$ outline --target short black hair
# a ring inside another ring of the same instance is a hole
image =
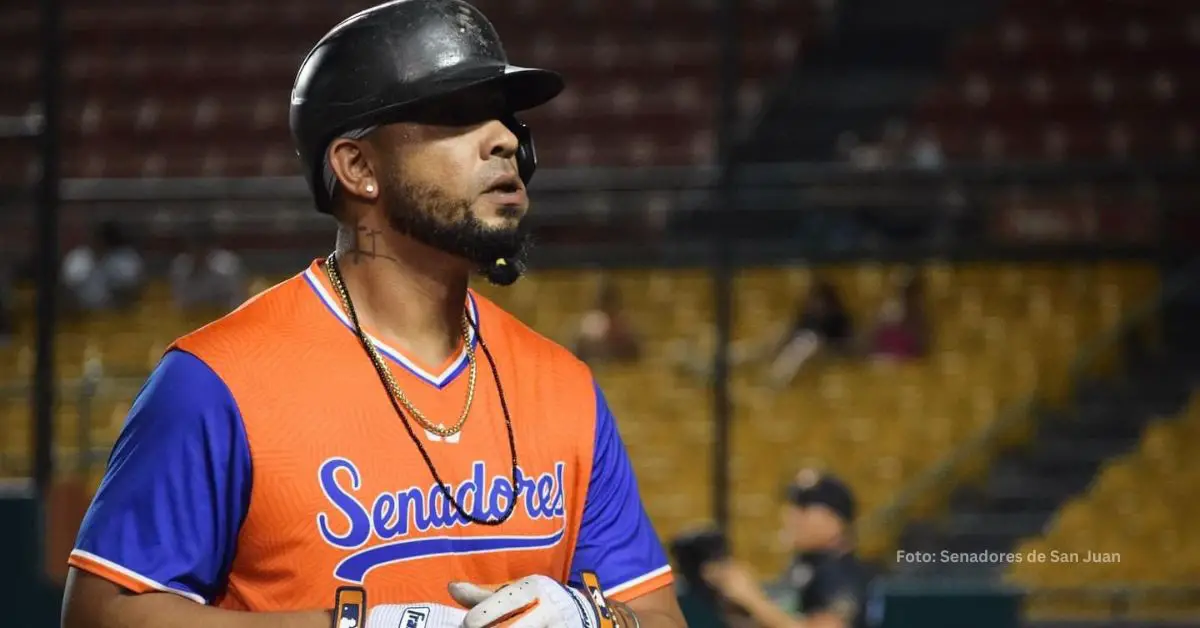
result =
[[[835,513],[847,523],[855,519],[857,509],[856,500],[851,489],[842,480],[831,474],[818,472],[811,469],[806,469],[797,474],[797,479],[787,486],[785,493],[786,500],[795,506],[804,507],[814,505],[824,506]]]

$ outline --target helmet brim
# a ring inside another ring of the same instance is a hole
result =
[[[430,81],[429,94],[412,102],[435,102],[443,98],[451,98],[464,91],[491,86],[499,87],[505,95],[505,109],[510,113],[533,109],[551,100],[563,91],[565,84],[563,78],[557,73],[549,70],[508,65],[485,65],[463,68],[441,75]],[[394,111],[403,112],[409,103],[396,103]]]
[[[566,86],[562,76],[553,71],[536,68],[530,68],[508,65],[500,79],[503,83],[508,106],[513,111],[523,111],[535,108],[548,102],[560,94]]]
[[[560,74],[549,70],[508,65],[489,64],[462,68],[431,77],[418,86],[399,84],[392,90],[384,90],[370,98],[377,104],[367,106],[365,111],[353,116],[340,115],[335,112],[327,114],[341,119],[340,123],[332,129],[323,143],[327,145],[337,134],[350,129],[404,121],[413,107],[422,103],[436,105],[440,100],[453,98],[462,92],[487,86],[497,86],[504,92],[506,112],[511,113],[525,111],[539,106],[551,100],[563,91],[565,84]],[[404,90],[404,96],[388,92]]]

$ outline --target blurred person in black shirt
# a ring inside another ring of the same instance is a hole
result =
[[[855,501],[848,487],[835,477],[807,469],[798,473],[793,484],[788,488],[783,535],[796,555],[783,583],[795,591],[795,608],[778,605],[761,586],[747,568],[731,559],[709,562],[703,569],[705,580],[724,598],[744,611],[756,625],[766,628],[863,628],[867,627],[866,608],[870,578],[867,568],[854,556],[851,526],[855,515]]]
[[[836,288],[827,281],[817,280],[812,285],[806,298],[799,306],[790,329],[778,347],[769,369],[769,383],[776,388],[785,386],[792,381],[802,366],[821,351],[841,353],[849,349],[853,340],[853,326],[851,318]]]

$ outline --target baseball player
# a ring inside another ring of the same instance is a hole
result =
[[[64,628],[490,628],[684,628],[665,555],[644,510],[627,454],[603,395],[584,364],[468,288],[469,274],[480,269],[493,283],[510,284],[524,271],[526,186],[537,164],[532,139],[514,113],[544,104],[564,88],[557,73],[508,65],[500,40],[485,16],[464,0],[396,0],[359,13],[339,24],[317,43],[299,68],[291,98],[290,125],[316,206],[339,223],[335,252],[170,346],[139,394],[110,456],[105,476],[79,532],[64,602]]]

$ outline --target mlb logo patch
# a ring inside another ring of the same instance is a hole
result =
[[[401,616],[398,628],[425,628],[430,612],[429,607],[412,607],[404,610]]]

